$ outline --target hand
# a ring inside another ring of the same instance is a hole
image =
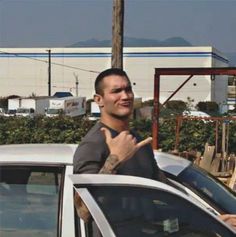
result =
[[[223,214],[218,217],[225,222],[230,225],[234,228],[236,229],[236,214]]]
[[[112,138],[111,133],[108,128],[101,128],[101,131],[103,131],[105,136],[106,142],[109,148],[111,156],[112,155],[116,155],[120,163],[127,160],[133,156],[136,152],[139,149],[143,146],[148,144],[151,143],[152,139],[153,138],[149,137],[142,141],[138,143],[137,144],[136,138],[132,136],[133,135],[128,132],[130,131],[122,131],[119,135],[114,138]]]

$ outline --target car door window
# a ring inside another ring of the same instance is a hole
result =
[[[58,236],[58,227],[60,198],[63,168],[61,167],[57,167],[13,166],[0,166],[0,237],[26,237],[30,236],[39,237],[54,237]]]
[[[180,237],[221,237],[236,236],[223,225],[199,208],[181,197],[168,192],[154,189],[119,186],[108,186],[102,187],[94,186],[88,188],[90,192],[104,213],[112,228],[116,235],[123,237],[127,236],[132,237],[144,237],[155,236],[159,237],[163,236]]]

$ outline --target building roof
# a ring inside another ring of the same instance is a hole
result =
[[[59,98],[73,96],[70,92],[57,92],[52,96]]]

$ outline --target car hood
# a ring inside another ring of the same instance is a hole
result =
[[[187,167],[191,165],[191,162],[178,156],[173,155],[155,150],[154,149],[154,153],[155,159],[160,169],[173,175],[177,176]]]

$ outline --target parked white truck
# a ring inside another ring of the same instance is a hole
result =
[[[72,117],[79,116],[86,114],[86,97],[78,97],[68,96],[70,97],[54,98],[50,99],[49,102],[49,106],[46,110],[45,115],[48,117],[52,117],[57,116],[61,114]]]
[[[33,117],[36,115],[44,115],[45,111],[45,107],[46,109],[49,105],[49,98],[51,97],[35,97],[33,98],[19,98],[9,99],[8,102],[8,111],[16,111],[16,116],[24,116],[24,117],[28,116]]]
[[[99,106],[98,105],[96,102],[92,101],[90,107],[90,116],[88,118],[89,120],[94,121],[100,119],[100,115],[101,115]]]

